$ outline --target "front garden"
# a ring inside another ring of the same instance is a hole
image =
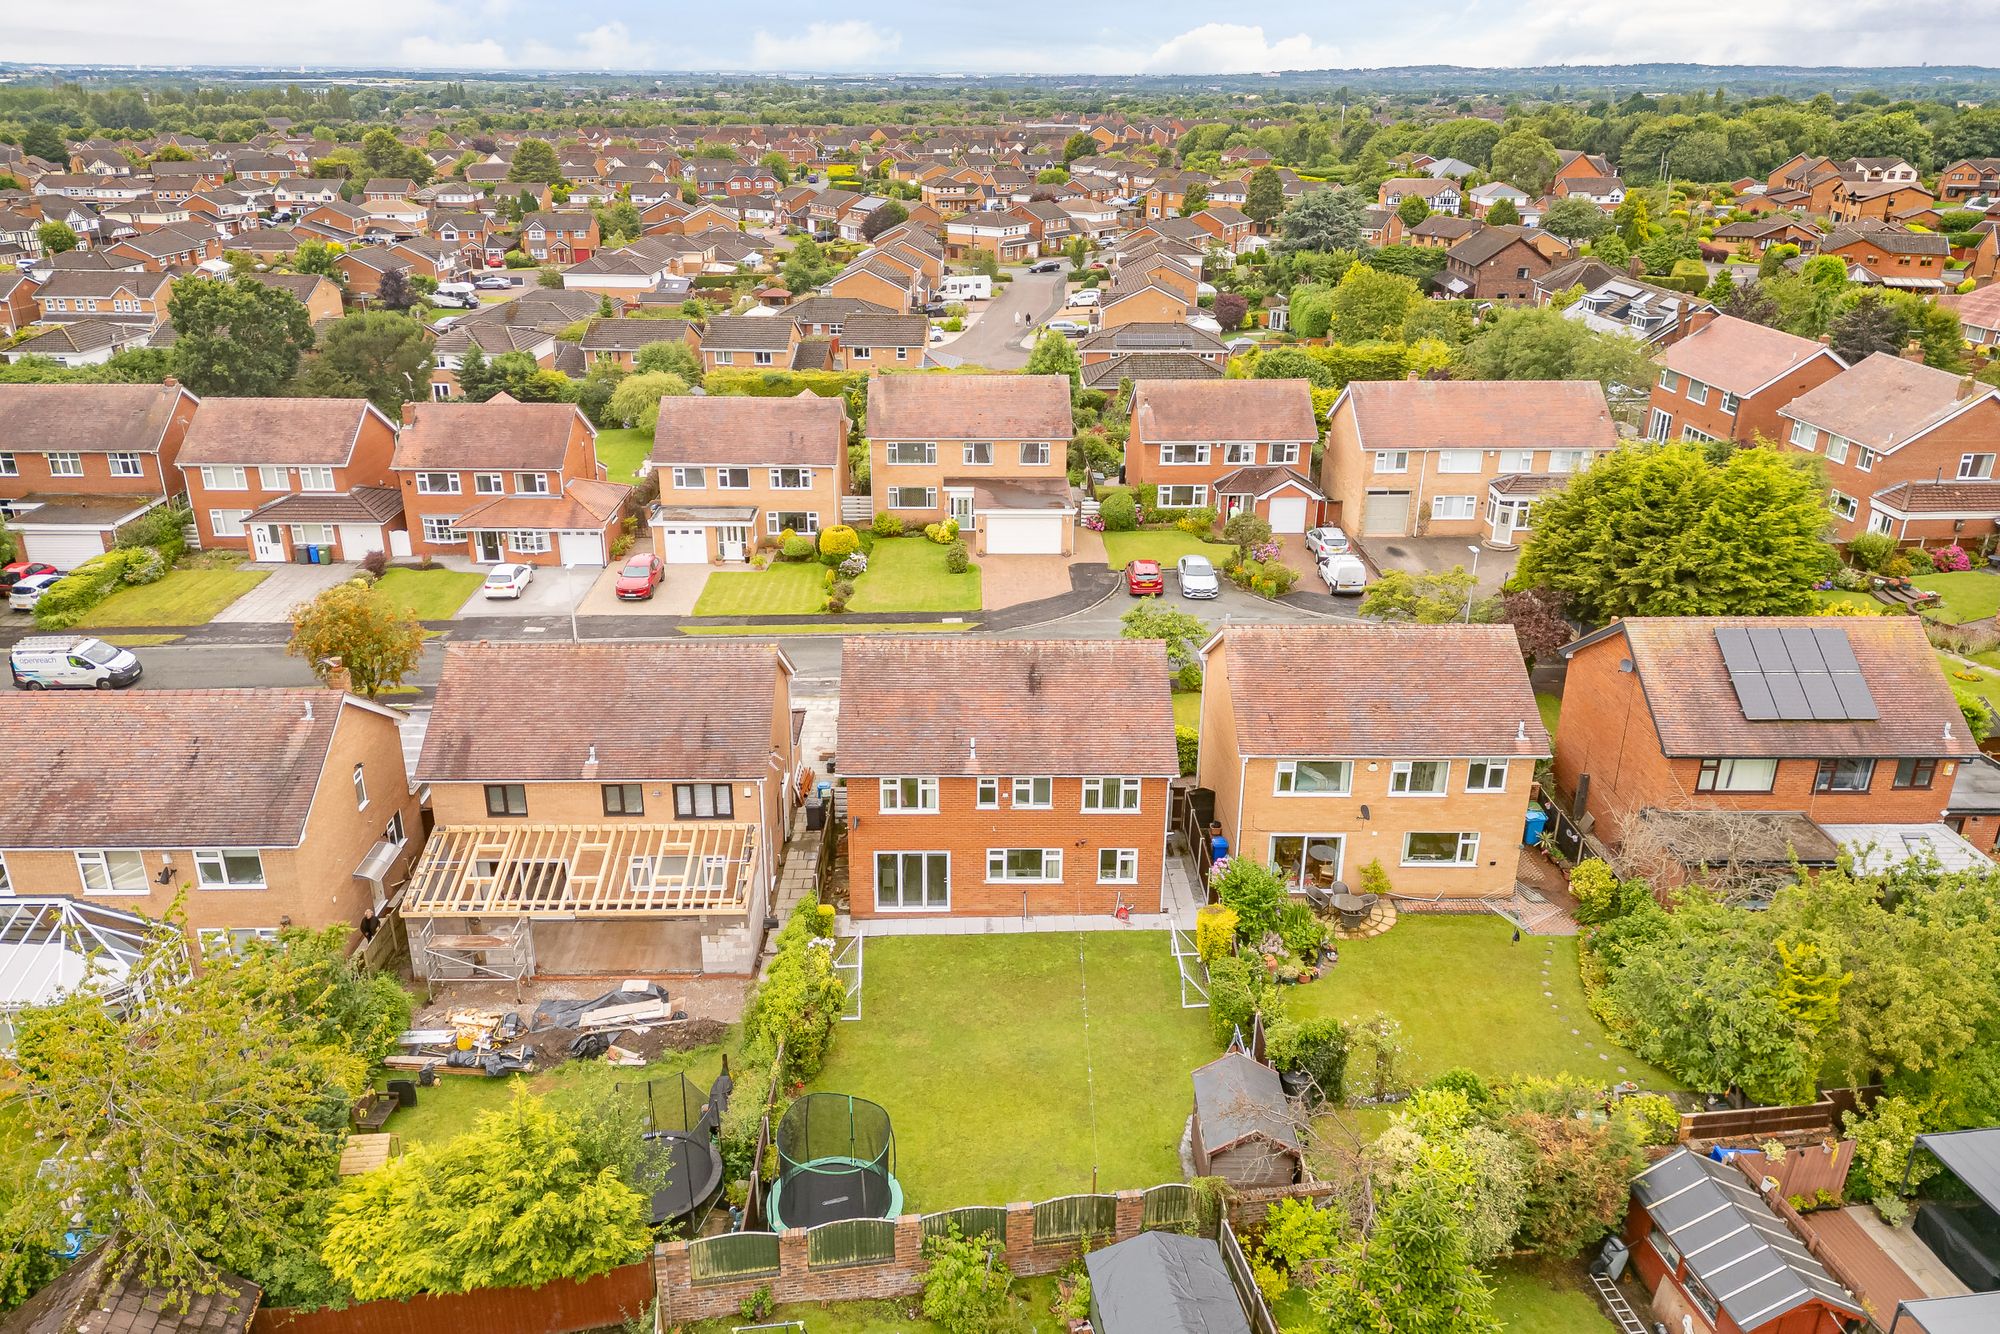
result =
[[[441,567],[423,568],[394,567],[385,569],[373,585],[375,591],[399,612],[421,622],[450,620],[481,585],[485,577],[482,572],[453,570]]]
[[[953,523],[933,524],[904,536],[901,521],[885,515],[874,530],[861,531],[842,525],[824,530],[816,539],[795,533],[781,538],[776,548],[760,550],[752,559],[759,569],[710,572],[694,608],[694,616],[805,616],[842,613],[973,612],[981,607],[982,579]]]
[[[175,568],[153,583],[122,585],[90,609],[75,624],[81,628],[148,626],[201,626],[270,576],[269,571],[240,569],[232,562]]]
[[[1217,512],[1212,508],[1172,509],[1157,505],[1158,487],[1148,484],[1136,487],[1112,486],[1097,488],[1101,511],[1084,524],[1103,533],[1109,567],[1120,570],[1133,559],[1152,559],[1169,568],[1183,555],[1206,555],[1222,575],[1246,590],[1268,597],[1282,596],[1296,586],[1300,573],[1283,564],[1269,522],[1247,510],[1231,517],[1216,535]]]

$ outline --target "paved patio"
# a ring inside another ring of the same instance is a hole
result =
[[[356,564],[307,565],[271,562],[250,562],[238,567],[245,570],[268,571],[270,576],[211,618],[214,623],[274,623],[288,621],[293,608],[312,599],[325,590],[353,578],[359,569]]]

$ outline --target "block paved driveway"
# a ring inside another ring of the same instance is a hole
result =
[[[212,618],[215,623],[270,623],[287,621],[293,607],[310,600],[326,589],[355,577],[359,566],[352,563],[309,565],[263,562],[252,562],[239,567],[248,570],[270,571],[268,577]]]

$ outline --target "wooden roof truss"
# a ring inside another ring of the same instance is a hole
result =
[[[721,821],[702,821],[665,825],[619,824],[566,825],[521,823],[441,827],[433,832],[405,893],[402,909],[405,918],[510,915],[542,919],[660,917],[740,911],[749,903],[757,850],[754,824]]]

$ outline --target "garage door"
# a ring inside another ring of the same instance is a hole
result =
[[[594,531],[561,532],[558,537],[559,557],[564,566],[602,566],[605,562],[602,534]]]
[[[1306,530],[1307,499],[1300,496],[1280,496],[1272,498],[1269,507],[1269,521],[1274,532],[1281,533],[1302,533]]]
[[[1362,529],[1363,536],[1408,535],[1410,492],[1370,492],[1365,499]]]
[[[29,528],[20,531],[25,559],[47,563],[66,573],[91,558],[103,554],[105,548],[101,535],[95,531],[84,533],[38,533]]]
[[[659,531],[662,559],[667,563],[692,564],[705,564],[708,560],[706,529],[698,527],[667,527]]]
[[[987,554],[1062,554],[1065,517],[1059,514],[1041,515],[1020,515],[990,514],[985,517]]]

